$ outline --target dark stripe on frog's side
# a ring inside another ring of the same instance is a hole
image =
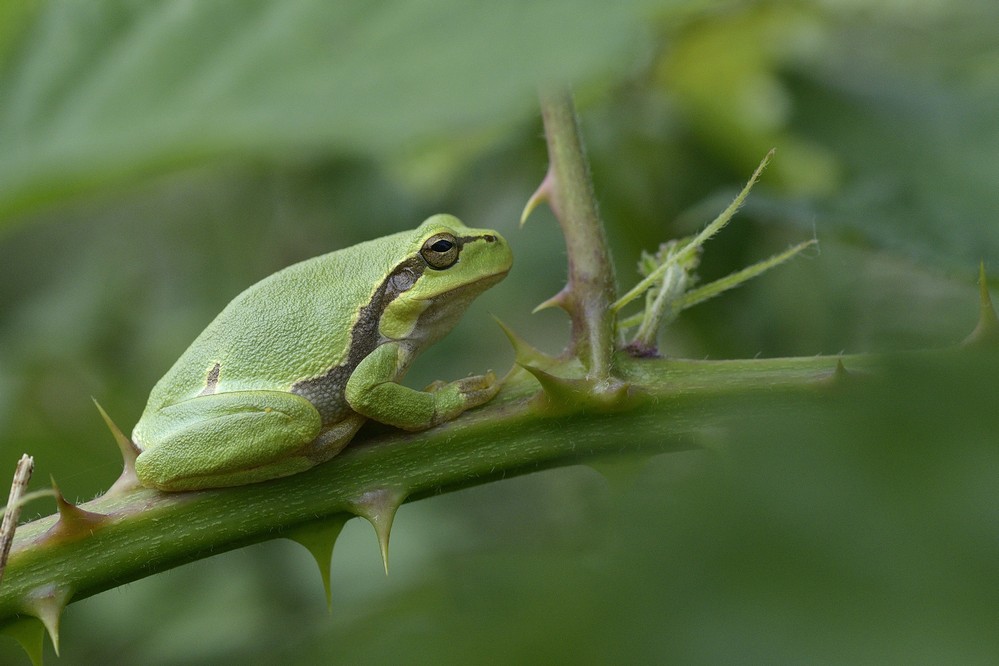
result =
[[[213,367],[209,372],[206,379],[206,385],[199,395],[204,396],[214,394],[216,391],[219,379],[220,371],[220,363],[216,362]]]
[[[373,351],[379,342],[378,324],[385,307],[404,289],[400,289],[401,278],[408,271],[413,275],[407,290],[422,274],[427,265],[418,257],[413,257],[397,265],[378,286],[369,302],[360,309],[355,320],[347,356],[341,364],[334,366],[322,375],[297,382],[291,386],[290,392],[302,396],[311,402],[321,414],[323,426],[341,421],[351,410],[344,397],[344,390],[347,380],[360,361]]]

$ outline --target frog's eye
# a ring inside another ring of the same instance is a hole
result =
[[[448,268],[457,262],[459,254],[459,246],[456,238],[451,233],[440,233],[432,236],[424,242],[420,252],[422,257],[432,269],[440,270]]]

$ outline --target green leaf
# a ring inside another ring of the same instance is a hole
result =
[[[536,85],[547,80],[572,81],[614,69],[630,52],[639,23],[638,2],[517,1],[483,5],[452,0],[365,2],[325,2],[320,0],[191,2],[184,0],[121,2],[107,0],[87,3],[55,1],[42,3],[23,40],[0,67],[0,220],[25,209],[135,176],[221,157],[267,158],[330,150],[376,154],[412,148],[436,136],[473,136],[501,123],[511,123],[535,114]]]

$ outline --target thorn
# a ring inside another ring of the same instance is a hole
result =
[[[141,487],[140,483],[135,471],[135,462],[140,452],[131,439],[124,435],[95,398],[91,397],[105,423],[111,432],[120,450],[123,460],[123,469],[121,474],[106,494],[122,494],[130,490]]]
[[[25,608],[28,613],[41,621],[50,637],[57,656],[59,656],[59,624],[62,611],[69,602],[71,594],[67,587],[61,587],[53,584],[49,584],[32,591],[25,602]]]
[[[530,364],[547,366],[553,364],[556,360],[536,348],[522,338],[498,318],[494,316],[493,318],[500,327],[508,339],[515,352],[515,361],[520,365]]]
[[[600,409],[613,409],[626,407],[630,398],[638,397],[639,392],[632,387],[630,383],[613,376],[591,383],[590,403]]]
[[[999,321],[989,291],[986,273],[984,267],[984,262],[980,262],[980,266],[978,283],[980,294],[979,320],[975,328],[967,338],[962,342],[962,346],[983,347],[999,346]]]
[[[850,373],[846,370],[841,358],[838,360],[832,377],[833,381],[837,381],[837,382],[846,380],[849,376]]]
[[[572,313],[572,307],[569,302],[569,292],[568,285],[554,295],[538,305],[532,310],[532,314],[553,307],[558,307],[568,312]]]
[[[831,373],[821,379],[817,382],[819,386],[832,388],[832,390],[841,390],[845,387],[853,386],[858,382],[869,376],[868,372],[862,368],[855,368],[848,370],[843,362],[842,358],[838,358],[835,367]]]
[[[575,379],[559,377],[548,372],[538,367],[530,365],[520,365],[538,380],[542,388],[543,404],[546,411],[559,414],[577,411],[584,405],[590,403],[591,383],[584,379]]]
[[[345,524],[352,516],[345,514],[338,514],[330,518],[321,520],[296,527],[282,535],[305,547],[315,560],[321,574],[328,610],[332,613],[331,576],[331,563],[334,546]]]
[[[610,490],[618,496],[622,496],[635,487],[635,481],[638,475],[652,456],[646,453],[637,453],[633,454],[609,456],[588,460],[584,464],[594,470],[604,478]]]
[[[527,219],[536,207],[543,202],[550,204],[551,198],[551,192],[554,180],[551,164],[538,187],[528,200],[522,212],[520,219],[520,227],[523,227]]]
[[[555,415],[577,412],[585,406],[598,410],[613,410],[627,407],[631,403],[630,399],[639,397],[639,393],[628,383],[615,377],[610,377],[598,380],[589,377],[583,378],[569,378],[557,376],[539,367],[531,365],[521,365],[522,368],[534,376],[541,383],[542,391],[539,401],[543,410]]]
[[[59,515],[57,522],[42,535],[41,540],[73,540],[91,535],[93,531],[109,520],[107,515],[87,511],[67,501],[52,477],[51,481]]]
[[[386,575],[388,574],[388,548],[391,528],[396,511],[405,499],[406,493],[398,489],[384,488],[365,492],[357,499],[351,502],[351,509],[359,516],[363,517],[373,526],[378,540]]]
[[[0,632],[13,638],[19,643],[26,653],[34,666],[42,666],[43,644],[45,632],[45,625],[36,617],[27,616],[3,627]]]

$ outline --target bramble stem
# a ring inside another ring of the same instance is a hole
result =
[[[74,601],[192,560],[293,532],[298,526],[356,512],[356,500],[380,489],[400,489],[409,501],[545,468],[569,465],[594,457],[676,451],[697,446],[694,433],[730,418],[730,401],[738,396],[778,396],[813,392],[834,376],[837,360],[826,356],[795,359],[764,359],[737,361],[638,360],[620,357],[617,368],[624,380],[639,388],[640,401],[630,410],[574,414],[571,418],[540,417],[530,406],[538,384],[527,376],[509,382],[496,400],[445,425],[423,433],[388,432],[353,443],[333,461],[293,476],[253,485],[185,493],[165,493],[144,489],[104,496],[80,506],[85,510],[110,516],[108,521],[76,539],[46,538],[58,516],[42,518],[19,526],[0,595],[0,628],[28,610],[25,604],[38,589],[70,590]],[[871,366],[873,360],[850,356],[843,359],[851,369]]]
[[[568,284],[561,295],[560,304],[569,312],[572,322],[572,341],[570,349],[583,363],[590,379],[599,382],[607,379],[611,373],[614,339],[613,315],[609,308],[616,295],[615,279],[604,229],[597,210],[588,163],[584,150],[571,93],[565,89],[542,91],[540,98],[550,163],[546,180],[549,188],[548,201],[562,229],[568,253]]]

